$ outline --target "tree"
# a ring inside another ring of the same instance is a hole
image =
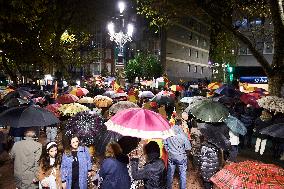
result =
[[[136,56],[134,59],[130,60],[129,61],[125,68],[125,73],[126,77],[130,83],[134,83],[136,77],[140,78],[142,75],[142,65],[140,61],[139,63],[139,57]]]
[[[155,78],[157,78],[161,76],[162,74],[162,67],[157,58],[155,55],[149,54],[148,55],[146,54],[146,59],[143,65],[143,70],[142,74],[145,79],[150,80],[154,77]]]
[[[152,25],[167,25],[189,16],[208,17],[213,21],[219,24],[226,29],[226,31],[234,35],[239,41],[247,46],[252,54],[262,67],[269,79],[269,90],[270,94],[280,96],[280,89],[284,83],[284,40],[283,36],[284,30],[284,23],[283,0],[199,0],[153,0],[145,1],[137,0],[138,8],[139,13],[146,15],[146,17],[152,20]],[[267,23],[273,25],[273,30],[271,34],[273,39],[274,47],[274,53],[272,63],[271,65],[257,46],[256,34],[261,34],[263,40],[271,38],[269,33],[271,28],[264,24],[259,27],[258,26],[254,27],[251,26],[244,30],[243,28],[233,24],[236,21],[244,19],[251,20],[256,18],[260,18]]]

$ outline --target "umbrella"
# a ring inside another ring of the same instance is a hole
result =
[[[60,112],[57,110],[63,105],[61,104],[55,103],[57,104],[50,104],[45,107],[45,109],[49,110],[50,112],[54,113],[54,114],[56,117],[60,117]]]
[[[150,139],[156,138],[165,139],[174,135],[174,133],[171,129],[168,121],[164,119],[161,115],[152,111],[140,108],[130,108],[132,109],[127,109],[119,112],[110,118],[105,124],[109,130],[111,130],[123,135],[124,136],[130,136],[139,138]]]
[[[229,127],[232,132],[237,133],[243,135],[245,135],[247,133],[247,129],[244,125],[240,120],[233,116],[228,116],[228,118],[224,121],[228,127]]]
[[[94,97],[94,102],[96,106],[97,107],[101,108],[106,107],[108,107],[112,105],[113,101],[112,99],[106,96],[98,95]]]
[[[106,127],[104,124],[104,120],[100,115],[91,113],[89,112],[81,112],[72,117],[68,119],[66,124],[65,126],[66,134],[67,136],[71,136],[73,134],[78,134],[80,138],[85,145],[89,145],[95,143],[97,139],[95,138],[100,135],[100,132],[104,127],[106,131]]]
[[[150,91],[144,91],[140,92],[141,93],[137,96],[140,98],[153,98],[155,95]]]
[[[197,96],[196,97],[198,98],[192,97],[183,97],[185,98],[189,98],[193,100],[189,101],[190,100],[186,101],[190,103],[189,104],[188,107],[184,110],[185,112],[190,113],[190,110],[197,105],[203,102],[203,100],[207,99],[204,97],[201,98],[201,95],[200,98]]]
[[[79,101],[79,98],[77,96],[70,94],[64,94],[64,95],[57,98],[57,103],[61,104],[65,104],[72,103]]]
[[[222,86],[222,84],[217,82],[212,82],[214,83],[210,83],[207,88],[210,90],[215,90]]]
[[[20,106],[26,104],[26,106],[29,102],[28,100],[19,98],[11,98],[4,102],[4,106],[9,107],[15,107]]]
[[[258,101],[257,103],[258,98],[253,95],[249,94],[251,93],[245,93],[247,94],[242,94],[240,97],[240,99],[243,103],[252,105],[253,107],[258,108],[259,108]]]
[[[174,100],[175,96],[172,92],[166,91],[162,91],[158,93],[155,97],[151,99],[151,101],[156,102],[160,105],[174,105]]]
[[[24,107],[17,107],[11,108],[5,111],[0,114],[0,124],[7,125],[18,128],[23,127],[45,126],[56,124],[60,122],[59,120],[54,114],[47,110],[43,108],[36,106],[26,106]]]
[[[219,88],[215,90],[215,93],[222,95],[229,96],[227,97],[232,97],[239,96],[240,94],[240,92],[235,90],[234,88],[228,85],[224,85]]]
[[[284,169],[277,166],[273,164],[266,164],[261,162],[251,161],[243,161],[245,162],[233,163],[227,165],[213,176],[209,179],[219,188],[226,189],[239,188],[272,189],[284,189]]]
[[[132,102],[126,101],[120,101],[122,102],[118,102],[114,104],[109,108],[109,112],[116,114],[118,112],[126,109],[133,108],[138,108],[138,105]]]
[[[264,96],[266,97],[262,97],[262,98],[257,100],[259,106],[265,109],[267,109],[271,111],[281,112],[284,113],[284,98],[280,98],[276,96]]]
[[[107,96],[107,97],[111,98],[114,93],[115,95],[115,91],[109,90],[111,91],[107,91],[102,94],[103,96]]]
[[[89,93],[89,91],[87,89],[78,87],[79,88],[74,88],[70,91],[70,95],[71,94],[78,96],[83,96]]]
[[[271,136],[275,138],[284,138],[284,123],[277,123],[279,124],[274,124],[261,130],[260,133],[262,134]]]
[[[93,104],[94,103],[94,99],[91,97],[84,97],[80,99],[79,100],[78,102],[82,104]]]
[[[220,131],[219,131],[218,127],[217,127],[210,125],[205,124],[204,126],[200,128],[200,133],[201,131],[202,135],[206,136],[206,138],[208,141],[209,142],[224,150],[229,150],[231,148],[231,144],[228,138],[226,138],[224,134]]]
[[[66,116],[72,116],[80,112],[87,111],[91,110],[87,107],[78,103],[72,103],[70,104],[65,104],[61,106],[58,110],[59,111],[61,115]]]
[[[212,122],[210,123],[217,122],[222,122],[229,116],[229,112],[227,108],[221,104],[217,102],[215,102],[211,100],[205,100],[190,109],[190,113],[196,118],[202,121],[207,122]]]
[[[191,104],[196,102],[197,101],[203,100],[206,99],[205,97],[201,96],[195,96],[191,97],[183,97],[180,101],[180,102],[185,103]]]
[[[12,91],[10,92],[6,95],[5,95],[3,99],[6,101],[7,100],[13,98],[21,98],[25,99],[23,98],[28,98],[32,96],[32,94],[27,91],[18,89],[19,90]]]
[[[229,105],[233,104],[234,103],[234,99],[231,97],[223,96],[219,98],[218,99],[217,101],[224,105],[228,104]]]
[[[169,88],[173,91],[180,91],[184,90],[184,87],[179,85],[173,85]]]

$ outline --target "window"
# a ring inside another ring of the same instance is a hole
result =
[[[205,39],[203,42],[203,46],[206,47],[207,45],[207,43]]]
[[[245,47],[241,47],[240,50],[240,55],[247,55],[247,48]]]
[[[196,44],[199,45],[199,38],[200,37],[196,36]]]
[[[203,74],[204,70],[204,67],[201,67],[201,72],[199,73]]]
[[[204,56],[204,53],[202,51],[201,53],[201,58],[205,57]]]
[[[188,56],[191,56],[191,49],[189,48]]]
[[[194,67],[194,71],[196,74],[197,70],[197,66]]]
[[[198,51],[196,51],[195,54],[196,54],[196,58],[200,57],[198,55]]]
[[[191,65],[189,63],[187,66],[187,71],[190,72]]]

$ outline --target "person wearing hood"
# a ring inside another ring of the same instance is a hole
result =
[[[25,140],[22,140],[15,143],[10,153],[11,158],[14,159],[14,175],[15,183],[17,188],[26,189],[34,189],[38,187],[34,183],[37,177],[37,174],[39,166],[38,162],[40,158],[42,150],[42,144],[38,142],[34,141],[34,139],[36,136],[35,130],[31,129],[27,129],[25,132]]]
[[[160,149],[158,144],[154,141],[150,141],[149,143],[144,146],[144,152],[146,155],[146,163],[142,169],[138,169],[138,165],[139,159],[137,158],[132,158],[130,162],[132,162],[130,164],[132,176],[134,180],[143,180],[144,182],[144,188],[147,189],[166,189],[166,180],[167,174],[165,165],[163,161],[160,157]]]
[[[101,189],[130,189],[131,181],[130,177],[128,172],[127,165],[129,161],[128,157],[122,153],[122,150],[119,144],[115,142],[110,142],[106,147],[105,155],[106,157],[101,166],[98,174],[103,180],[101,184]]]
[[[167,152],[169,157],[168,162],[167,184],[167,187],[170,189],[172,188],[172,185],[175,169],[177,165],[179,167],[180,183],[180,188],[182,189],[186,189],[186,185],[187,159],[187,151],[191,150],[191,144],[188,137],[184,132],[180,124],[176,125],[175,125],[171,128],[175,131],[175,136],[170,137],[164,140],[164,146]]]

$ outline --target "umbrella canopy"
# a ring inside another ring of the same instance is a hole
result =
[[[114,99],[121,98],[125,97],[126,99],[128,97],[127,93],[123,92],[118,92],[120,93],[116,93],[112,94],[111,98]]]
[[[251,93],[245,93],[247,94],[242,94],[240,97],[240,99],[243,103],[252,105],[253,107],[258,108],[259,108],[258,101],[257,103],[258,98],[253,95],[249,94]]]
[[[174,135],[174,133],[171,129],[168,121],[164,119],[161,115],[152,111],[140,108],[134,108],[121,111],[116,114],[109,120],[105,123],[108,129],[114,131],[123,135],[124,136],[129,136],[147,139],[157,138],[164,139]]]
[[[266,135],[271,136],[275,138],[284,138],[284,123],[277,123],[279,124],[274,124],[261,130],[260,133]]]
[[[211,125],[209,125],[205,124],[204,126],[200,128],[201,133],[205,136],[208,141],[209,142],[224,150],[229,150],[231,148],[231,144],[228,138],[226,138],[224,134],[218,129],[219,128]]]
[[[79,88],[74,88],[70,91],[70,95],[71,94],[81,97],[79,96],[83,96],[89,93],[89,91],[88,90],[84,88],[78,87]]]
[[[8,94],[3,97],[3,98],[5,101],[12,98],[19,98],[26,99],[31,97],[33,95],[27,91],[18,89],[19,90],[12,91],[8,93]]]
[[[94,103],[94,99],[91,97],[84,97],[80,99],[79,100],[78,102],[82,104],[93,104]]]
[[[26,99],[16,98],[11,98],[4,102],[4,106],[11,108],[9,107],[15,107],[20,106],[26,104],[26,105],[30,102]]]
[[[276,96],[264,96],[266,97],[262,97],[262,98],[257,100],[258,103],[260,107],[261,107],[268,110],[273,111],[280,112],[284,113],[284,98],[280,98]]]
[[[114,104],[109,108],[109,112],[113,113],[114,114],[115,114],[120,111],[131,108],[138,108],[140,107],[136,104],[132,102],[126,101],[120,101],[122,102],[118,102]]]
[[[217,101],[224,105],[232,105],[234,102],[235,101],[234,98],[225,96],[221,96],[223,97],[217,98]]]
[[[219,88],[215,90],[215,93],[222,95],[224,95],[230,97],[235,97],[240,95],[240,92],[235,90],[234,88],[228,85],[224,85]]]
[[[99,134],[100,136],[100,132],[104,127],[106,131],[106,127],[104,124],[104,119],[99,115],[94,113],[86,112],[81,112],[70,118],[68,120],[65,126],[66,134],[67,136],[71,136],[73,134],[78,134],[80,138],[85,145],[89,145],[92,144],[96,142],[96,138]]]
[[[247,129],[244,125],[240,120],[233,116],[228,116],[228,118],[224,121],[228,127],[229,127],[232,132],[237,133],[243,135],[245,135],[247,133]]]
[[[112,99],[106,96],[98,95],[94,97],[94,103],[96,106],[97,107],[101,108],[108,107],[112,105],[113,101]]]
[[[76,96],[72,94],[65,94],[62,96],[58,97],[56,102],[60,104],[64,104],[73,103],[79,101],[79,98]]]
[[[66,116],[72,116],[80,112],[87,111],[91,110],[87,107],[78,103],[72,103],[70,104],[65,104],[61,106],[58,110],[59,111],[61,115]]]
[[[184,90],[184,87],[179,85],[173,85],[169,88],[173,91],[180,91]]]
[[[162,91],[158,93],[155,97],[151,99],[152,102],[156,102],[160,105],[174,105],[174,100],[175,96],[172,92],[166,91]]]
[[[212,82],[214,83],[210,83],[207,88],[210,90],[215,90],[221,87],[222,85],[223,84],[216,82]]]
[[[150,91],[144,91],[140,92],[141,93],[137,96],[140,98],[153,98],[155,95]]]
[[[45,107],[45,109],[49,110],[50,112],[54,113],[54,114],[56,117],[60,117],[60,112],[57,110],[63,105],[61,104],[55,103],[57,104],[50,104]]]
[[[261,162],[251,161],[243,161],[245,162],[233,163],[227,165],[221,170],[214,175],[210,180],[219,188],[225,189],[240,188],[244,188],[267,189],[280,189],[284,188],[284,169],[272,164],[265,164]]]
[[[115,91],[111,90],[110,90],[108,91],[107,91],[102,94],[103,96],[107,96],[107,97],[111,98],[114,93],[115,95]]]
[[[54,114],[47,110],[43,108],[36,106],[26,106],[24,107],[17,107],[11,108],[5,111],[0,114],[0,124],[7,125],[18,128],[23,127],[45,126],[56,124],[60,122],[59,120]]]
[[[196,102],[197,101],[198,101],[206,99],[205,97],[201,96],[195,96],[191,97],[183,97],[180,101],[180,102],[185,103],[192,104]]]
[[[216,122],[222,122],[229,116],[229,112],[227,108],[221,104],[217,102],[215,102],[211,100],[205,100],[190,109],[190,113],[196,118],[202,121],[207,122],[213,123]]]

